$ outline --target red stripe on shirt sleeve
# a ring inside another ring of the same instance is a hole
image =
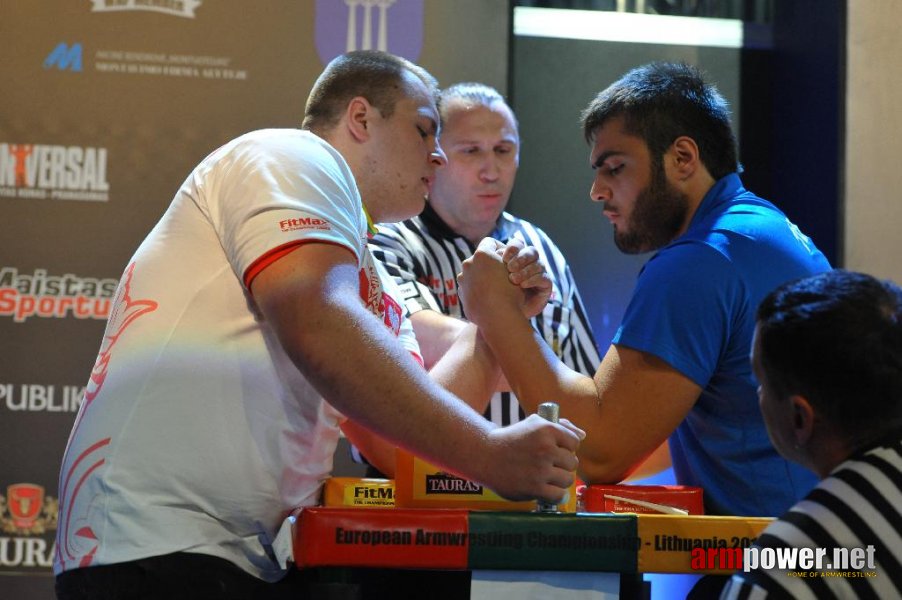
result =
[[[317,239],[309,239],[305,240],[295,240],[276,247],[267,252],[254,261],[246,270],[243,277],[245,287],[250,291],[253,280],[266,268],[281,258],[285,256],[300,246],[307,243],[325,243],[349,249],[356,257],[356,252],[347,245],[332,241]]]

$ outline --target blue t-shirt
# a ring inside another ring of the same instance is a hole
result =
[[[756,516],[780,516],[818,482],[815,474],[782,458],[770,443],[760,410],[749,358],[757,306],[768,293],[783,282],[832,269],[824,256],[776,207],[744,189],[736,173],[718,180],[701,202],[686,232],[654,255],[639,273],[635,291],[613,343],[655,355],[703,388],[699,399],[669,439],[675,475],[680,484],[703,487],[708,514]]]

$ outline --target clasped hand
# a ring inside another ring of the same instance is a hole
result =
[[[463,262],[462,271],[458,276],[459,293],[469,320],[477,324],[494,311],[503,310],[520,311],[527,319],[540,314],[552,295],[552,282],[535,248],[516,238],[504,244],[492,238],[483,238],[472,256]]]

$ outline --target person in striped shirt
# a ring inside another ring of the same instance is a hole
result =
[[[463,82],[442,90],[438,103],[441,125],[441,143],[449,163],[437,171],[425,210],[418,216],[400,223],[379,225],[379,231],[370,241],[370,248],[400,285],[404,305],[411,318],[427,369],[445,353],[464,325],[466,315],[458,297],[456,277],[463,261],[474,252],[479,241],[488,236],[506,242],[516,237],[537,249],[553,283],[553,295],[543,312],[532,319],[533,326],[566,365],[589,376],[601,362],[591,327],[573,276],[564,256],[544,230],[505,211],[515,180],[519,158],[519,135],[516,117],[497,90],[481,83]],[[498,425],[507,425],[524,419],[524,411],[503,381],[490,401],[472,407]],[[382,457],[368,456],[371,462],[379,462],[382,472],[392,472],[393,454]]]
[[[765,530],[755,544],[762,548],[826,548],[825,563],[820,571],[754,569],[734,575],[720,598],[728,599],[791,598],[796,600],[834,598],[902,598],[902,290],[896,284],[864,274],[838,270],[785,284],[766,297],[759,307],[751,362],[759,384],[759,401],[772,442],[782,455],[811,469],[823,478],[815,489]],[[834,548],[872,548],[873,563],[859,570],[831,563]]]

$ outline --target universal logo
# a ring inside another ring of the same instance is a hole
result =
[[[30,199],[70,200],[83,201],[108,201],[110,188],[107,178],[107,149],[98,147],[68,146],[13,142],[0,142],[0,197],[10,197]]]
[[[58,500],[45,495],[43,487],[35,484],[25,483],[7,485],[6,496],[0,495],[0,532],[15,535],[40,535],[49,530],[55,530],[57,526]]]
[[[483,486],[472,481],[454,476],[447,473],[440,472],[432,475],[426,475],[425,482],[425,494],[477,494],[481,495],[483,492]]]

